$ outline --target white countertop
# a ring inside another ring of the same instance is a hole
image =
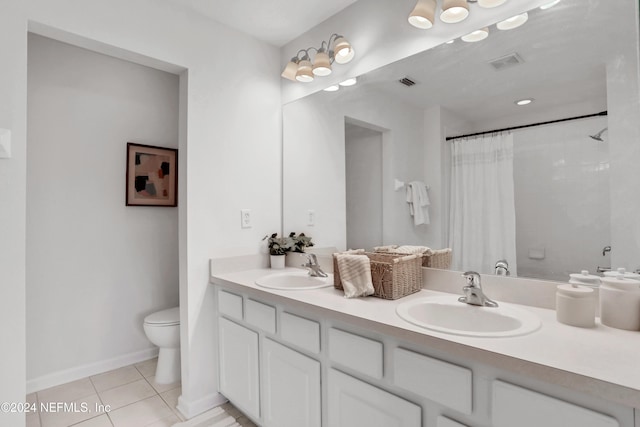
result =
[[[275,272],[269,269],[253,269],[245,271],[213,275],[211,282],[233,288],[250,290],[255,295],[270,295],[283,299],[283,303],[303,304],[311,308],[330,311],[339,319],[354,321],[360,325],[407,340],[432,346],[506,369],[512,369],[545,381],[561,385],[636,408],[640,408],[640,332],[625,331],[597,324],[595,328],[577,328],[557,322],[555,311],[541,308],[511,304],[535,314],[542,320],[542,327],[537,331],[524,336],[501,338],[484,338],[452,335],[433,331],[416,326],[400,318],[395,311],[397,304],[414,299],[444,294],[424,289],[419,292],[394,301],[372,297],[349,299],[344,298],[342,292],[332,287],[312,290],[276,290],[264,288],[255,284],[255,279]]]

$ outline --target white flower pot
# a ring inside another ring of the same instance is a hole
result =
[[[271,270],[272,269],[284,269],[285,267],[285,262],[286,256],[284,255],[270,255]]]

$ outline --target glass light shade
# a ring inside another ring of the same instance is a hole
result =
[[[421,29],[428,29],[432,28],[434,21],[436,5],[436,0],[418,0],[417,4],[411,13],[408,18],[409,23],[415,27]]]
[[[296,81],[296,75],[298,68],[298,64],[292,61],[290,61],[286,66],[281,75],[281,77],[294,81]]]
[[[556,5],[561,1],[559,0],[554,0],[550,2],[541,6],[540,7],[541,10],[545,10],[550,8]]]
[[[440,16],[440,21],[447,23],[457,23],[462,21],[468,17],[469,13],[469,8],[467,0],[443,0],[442,9]]]
[[[340,86],[338,85],[332,85],[322,90],[329,92],[334,92],[339,90]]]
[[[528,13],[527,12],[520,14],[497,23],[496,26],[499,30],[509,30],[517,28],[527,22],[528,18]]]
[[[525,99],[519,100],[514,102],[516,105],[521,106],[527,105],[533,102],[534,99],[532,98],[527,98],[529,99]]]
[[[298,65],[298,69],[296,73],[296,80],[300,82],[312,82],[314,78],[310,61],[308,60],[301,60]]]
[[[343,87],[351,86],[355,85],[357,83],[357,79],[354,77],[355,78],[350,78],[344,81],[339,83],[340,86],[345,86]]]
[[[326,76],[330,75],[332,71],[330,61],[328,54],[324,51],[319,51],[316,55],[314,62],[312,71],[314,75],[319,76]]]
[[[478,42],[483,40],[487,38],[489,34],[489,30],[487,26],[484,28],[480,29],[461,37],[462,40],[466,42]]]
[[[505,3],[508,0],[478,0],[478,4],[480,7],[487,8],[491,8],[499,6]]]
[[[355,52],[353,48],[349,42],[342,37],[340,37],[335,40],[334,49],[334,57],[336,63],[343,64],[350,62],[354,58]]]

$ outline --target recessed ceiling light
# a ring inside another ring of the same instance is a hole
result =
[[[526,98],[528,99],[523,99],[515,101],[514,103],[519,106],[522,106],[527,105],[533,102],[535,100],[532,98]]]
[[[448,41],[444,44],[453,44],[455,41],[455,39],[453,39]]]
[[[487,27],[480,29],[461,37],[462,40],[466,42],[478,42],[483,40],[487,38],[489,34],[489,30]]]
[[[496,26],[499,30],[509,30],[517,28],[521,26],[528,21],[528,13],[524,11],[524,13],[514,16],[503,21],[497,23]]]
[[[354,77],[355,78],[350,78],[344,81],[339,83],[340,86],[346,86],[344,87],[356,85],[355,84],[357,83],[357,79]]]
[[[540,7],[541,10],[545,10],[550,8],[556,5],[561,1],[559,0],[554,0],[550,2],[541,6]]]
[[[324,91],[330,92],[334,92],[339,90],[339,85],[333,85],[324,89]]]

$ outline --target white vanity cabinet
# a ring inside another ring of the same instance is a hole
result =
[[[251,330],[224,318],[219,318],[219,361],[220,389],[221,393],[235,404],[241,411],[254,418],[259,418],[259,369],[258,334]]]

